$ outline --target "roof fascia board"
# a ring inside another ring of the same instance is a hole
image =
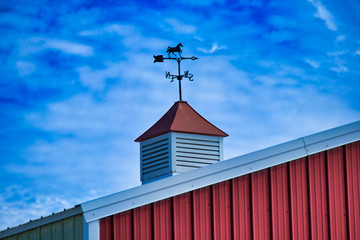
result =
[[[184,173],[117,193],[101,198],[81,204],[84,212],[84,217],[87,222],[92,221],[157,201],[177,195],[243,175],[297,159],[317,152],[360,140],[360,120],[353,123],[302,138],[291,141],[268,148],[251,153],[204,167],[196,170]]]
[[[349,124],[335,128],[319,133],[304,137],[303,137],[306,148],[307,154],[309,155],[313,154],[343,145],[350,143],[354,141],[354,139],[359,139],[360,129],[360,120],[351,124]]]
[[[16,234],[36,228],[42,226],[55,222],[74,216],[82,213],[82,208],[79,206],[72,208],[58,213],[29,222],[18,226],[16,227],[10,228],[0,232],[0,238],[3,238]]]

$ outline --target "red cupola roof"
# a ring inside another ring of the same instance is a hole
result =
[[[159,120],[149,129],[134,141],[139,142],[170,132],[176,132],[214,136],[225,137],[229,135],[227,134],[209,122],[198,113],[186,102],[182,101],[179,101],[174,103],[174,104],[163,117]]]

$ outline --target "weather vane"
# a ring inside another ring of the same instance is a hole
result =
[[[187,59],[195,60],[199,58],[195,57],[190,57],[186,58],[181,56],[182,51],[180,47],[184,47],[183,46],[180,42],[176,47],[170,47],[170,45],[167,49],[168,57],[164,59],[163,55],[153,55],[154,59],[154,63],[157,62],[163,62],[164,60],[165,59],[176,60],[178,64],[178,75],[170,74],[171,73],[166,71],[165,74],[166,78],[170,78],[172,83],[176,78],[179,82],[179,95],[180,101],[182,101],[181,82],[182,78],[187,78],[190,80],[188,81],[193,81],[192,76],[193,78],[193,74],[189,73],[189,71],[184,71],[184,74],[180,74],[180,64],[182,60]],[[170,57],[170,54],[172,54],[176,57]],[[176,56],[175,52],[176,53],[178,54]]]

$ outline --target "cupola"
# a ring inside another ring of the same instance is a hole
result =
[[[140,156],[141,180],[143,184],[151,181],[185,172],[212,164],[223,160],[223,137],[229,136],[224,132],[216,127],[204,118],[198,113],[185,101],[178,101],[167,111],[165,115],[158,120],[155,124],[134,141],[140,142]]]

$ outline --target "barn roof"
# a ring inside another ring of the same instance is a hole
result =
[[[14,235],[20,233],[33,229],[62,220],[71,217],[81,214],[82,214],[82,208],[79,206],[81,205],[77,205],[72,208],[68,209],[64,209],[63,211],[55,213],[52,213],[51,215],[39,218],[40,219],[31,220],[28,222],[15,227],[10,228],[0,231],[0,239]]]
[[[258,151],[214,164],[188,172],[153,182],[81,204],[86,222],[92,221],[122,212],[151,203],[174,196],[211,185],[277,165],[316,153],[320,152],[360,140],[360,120],[356,122],[304,137]]]
[[[178,101],[167,111],[165,115],[158,120],[155,124],[139,137],[134,141],[139,142],[170,132],[176,132],[206,135],[224,137],[228,136],[227,134],[209,122],[193,109],[187,102],[183,101]]]

